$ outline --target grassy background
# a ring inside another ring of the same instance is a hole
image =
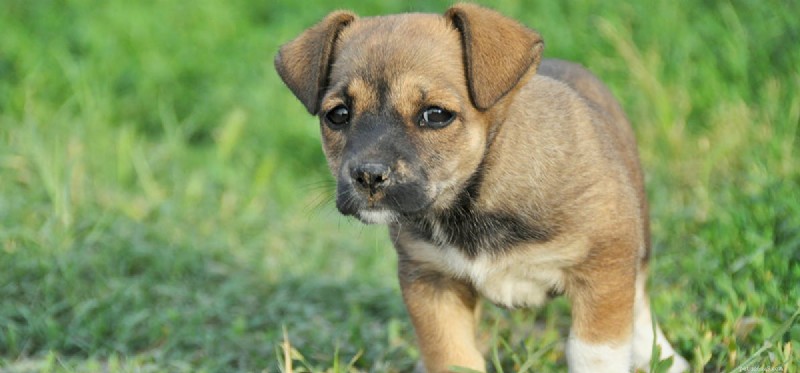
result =
[[[0,371],[84,372],[237,371],[409,371],[418,356],[394,277],[395,258],[383,228],[367,227],[339,217],[331,203],[331,184],[318,141],[318,125],[282,85],[271,64],[276,48],[335,8],[323,1],[253,0],[137,1],[5,0],[0,3]],[[800,326],[795,322],[800,302],[800,72],[800,2],[770,1],[537,2],[495,1],[491,6],[538,29],[547,40],[546,56],[580,61],[602,77],[622,100],[639,136],[652,208],[655,249],[652,288],[654,309],[669,337],[697,371],[716,372],[747,366],[791,372],[800,370]],[[487,306],[482,329],[495,371],[564,371],[563,339],[569,326],[568,303],[559,300],[539,310],[509,312]],[[446,1],[350,1],[336,3],[366,16],[405,11],[443,12]]]

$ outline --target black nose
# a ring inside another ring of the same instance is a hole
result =
[[[378,163],[367,163],[363,164],[357,165],[350,169],[350,175],[356,186],[368,191],[373,194],[388,185],[390,180],[390,169],[387,165]]]

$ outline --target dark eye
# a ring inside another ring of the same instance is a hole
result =
[[[433,106],[426,109],[422,114],[420,120],[419,125],[423,127],[430,127],[436,129],[445,127],[451,123],[454,120],[455,116],[453,113],[447,110],[440,107]]]
[[[340,129],[349,122],[350,118],[350,114],[348,108],[343,105],[339,105],[329,111],[325,115],[325,119],[330,129]]]

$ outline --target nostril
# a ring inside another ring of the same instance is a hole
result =
[[[380,175],[372,175],[372,179],[371,182],[376,185],[380,184],[384,182],[388,179],[386,175],[382,174],[378,174]]]

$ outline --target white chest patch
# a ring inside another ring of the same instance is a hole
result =
[[[552,290],[563,291],[563,271],[552,256],[525,255],[522,259],[519,255],[503,254],[494,257],[487,254],[480,254],[474,258],[467,257],[458,249],[451,246],[439,247],[429,243],[419,241],[408,248],[408,253],[414,260],[426,263],[441,272],[471,283],[481,295],[498,305],[514,308],[540,305],[548,299],[548,293]]]

